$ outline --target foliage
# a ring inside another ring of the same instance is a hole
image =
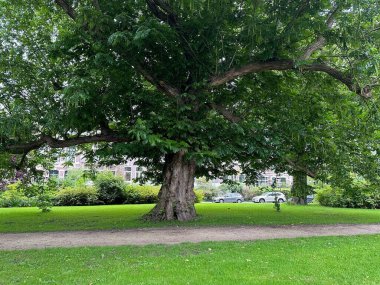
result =
[[[216,196],[220,191],[219,188],[213,185],[212,182],[203,177],[199,177],[201,178],[196,179],[195,184],[195,188],[202,191],[204,196],[203,199],[206,201],[212,201],[212,198]]]
[[[197,189],[203,191],[204,199],[206,201],[212,201],[213,197],[217,196],[220,191],[219,192],[218,188],[214,188],[208,189],[199,188]]]
[[[279,203],[278,198],[276,195],[274,203],[274,210],[275,208],[277,212],[280,212],[281,208],[281,203]]]
[[[130,184],[125,187],[125,190],[124,195],[125,199],[124,203],[127,204],[147,204],[156,203],[158,200],[158,195],[160,188],[159,186],[147,185]]]
[[[112,172],[100,172],[96,177],[95,183],[95,187],[97,191],[99,196],[99,200],[107,204],[122,204],[125,198],[124,195],[124,181],[122,177],[114,176]]]
[[[71,169],[69,170],[68,170],[67,174],[63,180],[60,184],[61,186],[66,187],[85,186],[88,181],[84,174],[85,174],[83,170],[77,169]]]
[[[373,174],[377,168],[378,133],[372,136],[379,120],[366,120],[376,116],[379,70],[378,2],[373,0],[357,1],[307,1],[301,5],[299,1],[146,1],[142,0],[130,1],[12,1],[0,0],[0,81],[0,151],[1,169],[8,168],[13,171],[22,163],[27,170],[33,168],[46,151],[45,144],[56,148],[79,145],[90,163],[114,164],[134,159],[147,169],[146,176],[154,182],[161,183],[163,166],[168,155],[185,150],[187,159],[196,163],[196,177],[216,178],[236,174],[236,164],[253,180],[261,170],[274,166],[280,169],[311,168],[326,178],[329,171],[336,179],[356,170]],[[117,202],[120,188],[112,192],[100,190],[102,199],[108,202]],[[370,88],[374,99],[368,105],[356,97],[367,96]],[[309,56],[304,56],[309,47],[317,46]],[[15,155],[16,164],[9,161],[11,153]],[[325,25],[333,15],[333,25]],[[94,148],[87,143],[99,143]]]
[[[242,193],[243,191],[243,185],[240,183],[223,183],[219,188],[219,190],[225,193],[227,192],[238,193]]]
[[[51,196],[47,194],[41,194],[37,197],[36,202],[36,206],[44,213],[50,212],[52,208],[53,204],[52,200],[53,200]]]
[[[89,205],[93,205],[102,204],[99,200],[99,195],[95,188],[91,187],[83,187],[77,186],[79,187],[72,188],[70,187],[60,190],[54,198],[54,204],[58,206],[76,206]]]
[[[201,203],[204,199],[205,195],[203,191],[204,190],[199,189],[195,189],[194,191],[195,197],[195,203]]]
[[[356,185],[349,189],[344,189],[330,186],[326,186],[317,190],[317,199],[320,204],[324,206],[336,207],[345,208],[355,208],[376,209],[380,209],[380,192],[378,186],[372,186]]]
[[[59,187],[58,181],[53,178],[51,178],[46,181],[37,181],[29,184],[21,183],[19,185],[19,190],[23,192],[25,196],[30,197],[35,197],[41,194],[47,194],[51,196],[52,196],[58,191]]]
[[[38,183],[29,184],[29,185],[18,182],[8,185],[6,190],[0,195],[0,207],[32,207],[36,206],[43,212],[50,212],[52,205],[52,201],[53,197],[56,192],[56,185],[54,181],[49,180],[45,184],[44,182]]]
[[[30,198],[26,196],[20,191],[16,189],[11,189],[13,190],[8,190],[4,192],[0,195],[0,207],[29,207],[36,206],[36,200],[32,198]]]

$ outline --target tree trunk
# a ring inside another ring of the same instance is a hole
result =
[[[293,198],[293,201],[297,204],[306,205],[307,203],[307,197],[309,190],[307,183],[307,176],[305,173],[301,172],[294,172],[293,175],[293,184],[291,190],[291,194]]]
[[[163,172],[163,183],[158,196],[158,202],[151,212],[144,217],[148,220],[160,221],[167,220],[171,220],[188,221],[193,219],[196,217],[196,213],[194,205],[195,199],[194,189],[195,167],[195,162],[185,160],[185,151],[181,151],[174,154],[170,154],[165,157],[165,162]]]

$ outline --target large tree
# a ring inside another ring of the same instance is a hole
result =
[[[376,133],[379,128],[378,100],[372,100],[366,104],[353,94],[331,83],[331,88],[325,88],[321,90],[319,82],[313,74],[309,80],[307,75],[301,77],[297,75],[271,74],[267,76],[272,78],[264,90],[272,90],[277,95],[265,94],[256,98],[255,105],[261,105],[261,113],[271,109],[270,114],[263,114],[266,118],[270,133],[276,133],[277,147],[277,154],[276,159],[272,160],[272,167],[279,172],[286,171],[293,176],[292,196],[296,202],[302,204],[306,203],[306,196],[312,193],[312,188],[307,183],[308,177],[344,187],[346,183],[350,183],[352,173],[356,173],[372,181],[376,181],[379,177],[379,169],[378,153],[379,141]],[[248,158],[242,169],[247,173],[259,169]],[[291,77],[291,80],[283,80],[284,76]],[[259,113],[254,116],[259,117]]]
[[[53,149],[81,145],[89,160],[111,163],[134,157],[148,169],[148,178],[162,182],[159,201],[148,217],[157,220],[189,220],[195,217],[193,185],[195,176],[215,177],[234,171],[235,162],[249,160],[258,168],[271,165],[278,155],[278,141],[270,125],[273,121],[255,103],[255,97],[265,94],[277,95],[272,74],[295,74],[308,80],[318,80],[321,90],[340,86],[366,100],[373,96],[378,56],[378,9],[376,1],[263,1],[194,0],[186,1],[152,0],[121,1],[111,0],[58,0],[12,1],[0,0],[0,35],[2,43],[0,50],[0,151],[7,154],[19,154],[21,162],[27,163],[28,154],[47,146]],[[276,79],[292,84],[292,76],[284,76]],[[95,149],[87,144],[96,144]]]

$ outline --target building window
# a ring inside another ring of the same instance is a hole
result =
[[[269,178],[266,176],[259,176],[257,180],[257,186],[267,186],[269,183]]]
[[[49,173],[49,177],[53,177],[58,178],[59,174],[59,171],[57,170],[50,170]]]
[[[241,174],[240,176],[239,174],[239,182],[241,183],[245,182],[246,178],[246,175],[245,174]]]
[[[141,177],[143,173],[143,169],[141,167],[137,167],[136,170],[136,178],[140,178]]]
[[[131,181],[132,179],[132,168],[130,167],[125,167],[125,176],[124,176],[126,181]]]

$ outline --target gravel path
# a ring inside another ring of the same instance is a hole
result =
[[[380,224],[366,224],[356,225],[340,224],[338,225],[308,225],[286,226],[261,226],[221,227],[211,227],[187,228],[188,227],[172,228],[137,229],[110,231],[85,231],[63,232],[27,233],[14,233],[0,234],[0,250],[36,249],[40,248],[63,247],[100,246],[135,245],[162,244],[176,244],[186,242],[190,242],[195,243],[205,241],[242,241],[287,238],[322,236],[340,236],[370,234],[380,234]]]

